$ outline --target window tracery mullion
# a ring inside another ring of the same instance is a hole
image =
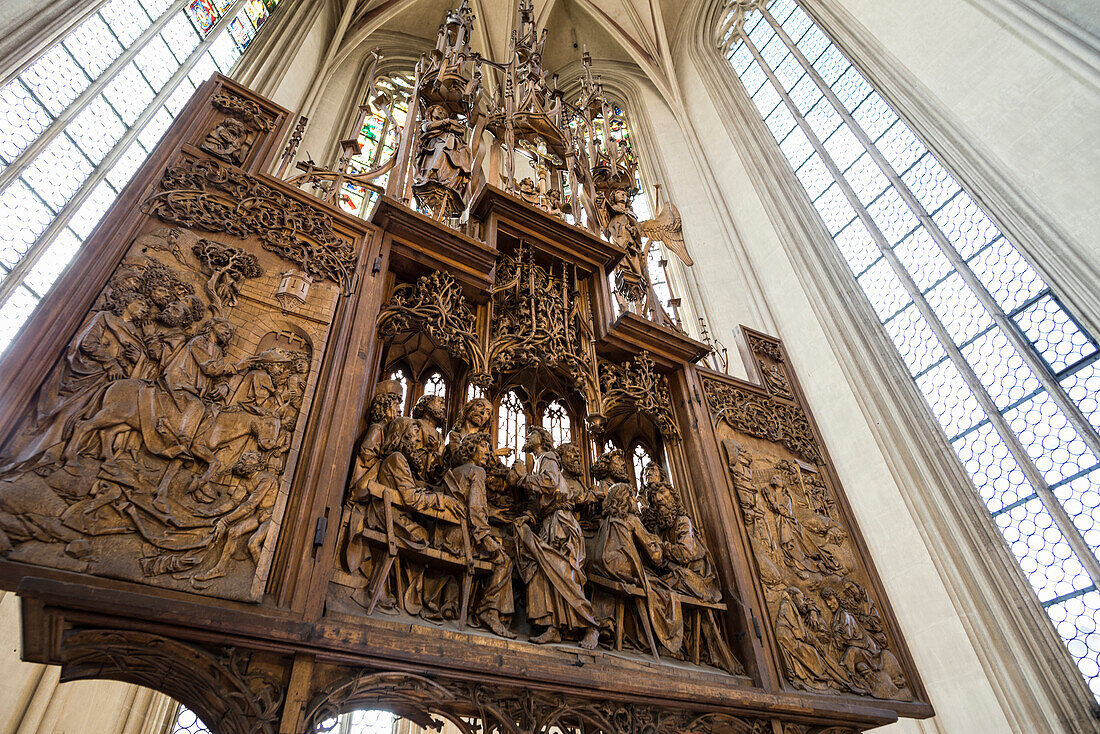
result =
[[[51,222],[42,232],[34,243],[0,282],[0,307],[4,304],[21,285],[57,236],[63,230],[123,155],[144,130],[146,125],[162,108],[194,66],[209,49],[248,0],[235,0],[220,20],[216,23],[155,95],[126,131],[92,171],[65,204],[59,209]],[[65,130],[61,130],[58,135],[67,134]],[[50,136],[51,141],[58,136]]]
[[[992,317],[1025,363],[1095,456],[1100,457],[1100,436],[1063,389],[1052,367],[1041,357],[1015,321],[1008,316],[1004,308],[996,301],[976,275],[967,261],[950,242],[902,177],[897,173],[828,83],[821,76],[770,12],[764,7],[759,11],[785,45],[790,53],[814,82],[904,202],[938,247],[941,252]],[[1050,291],[1048,287],[1027,302],[1040,300]],[[974,254],[974,257],[995,243],[995,239]],[[918,165],[923,156],[918,156],[909,168]],[[953,197],[949,197],[937,209],[947,206]],[[792,115],[799,116],[798,111],[792,108]],[[857,210],[861,208],[857,203],[852,203]],[[943,279],[951,277],[949,272]]]
[[[807,138],[856,214],[856,218],[865,226],[880,253],[876,261],[884,259],[888,263],[915,307],[923,317],[986,415],[986,419],[994,426],[1035,492],[1085,569],[1095,587],[1100,589],[1100,563],[1052,491],[1020,440],[983,385],[972,367],[954,345],[954,341],[866,208],[862,205],[857,194],[808,122],[801,114],[773,70],[746,34],[741,40],[752,55]]]
[[[187,4],[187,0],[175,0],[158,18],[154,19],[148,28],[128,47],[120,42],[125,50],[106,68],[63,110],[57,115],[32,143],[10,161],[0,173],[0,191],[4,191],[26,167],[75,119],[103,92],[120,72],[164,29]],[[24,85],[29,95],[36,97],[35,91]],[[214,36],[216,29],[212,29],[207,38]],[[108,24],[106,29],[115,35]]]

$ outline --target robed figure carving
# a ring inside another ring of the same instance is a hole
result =
[[[416,157],[413,189],[419,199],[441,216],[445,213],[455,215],[464,208],[463,197],[472,173],[472,156],[465,140],[466,129],[462,122],[452,117],[444,105],[435,104],[429,108],[421,125],[420,136]]]
[[[536,457],[532,471],[527,473],[519,461],[511,470],[510,482],[530,497],[534,511],[517,521],[518,565],[521,577],[526,585],[527,615],[533,625],[545,627],[545,631],[531,641],[539,644],[560,642],[568,632],[579,632],[583,635],[580,645],[589,650],[597,646],[599,629],[590,602],[585,594],[585,544],[581,528],[575,513],[573,492],[562,476],[560,459],[554,448],[550,432],[538,425],[528,428],[523,451]],[[532,529],[531,522],[537,523],[537,530]]]
[[[636,509],[637,505],[631,485],[617,482],[609,488],[602,504],[603,516],[588,569],[594,575],[641,588],[646,595],[646,610],[655,638],[669,651],[675,653],[679,651],[683,642],[684,624],[682,606],[666,584],[654,575],[654,568],[664,566],[664,561],[661,538],[644,527]],[[608,610],[600,610],[601,623],[610,622]],[[597,608],[606,606],[597,602]]]

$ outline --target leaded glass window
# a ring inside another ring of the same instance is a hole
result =
[[[571,421],[566,405],[555,399],[544,410],[542,420],[543,427],[550,431],[556,447],[572,440]]]
[[[362,110],[357,138],[361,151],[352,157],[348,169],[351,174],[364,173],[384,163],[395,154],[398,143],[397,135],[403,126],[408,113],[408,104],[412,81],[406,76],[397,75],[379,80],[377,84],[378,95],[369,101],[369,107]],[[377,193],[351,183],[344,183],[340,198],[340,206],[345,210],[363,217],[367,217],[378,197]],[[373,181],[384,189],[389,174],[385,173]],[[383,106],[390,112],[388,116]]]
[[[396,727],[397,717],[390,712],[378,710],[356,710],[322,722],[318,726],[316,731],[334,734],[393,734]]]
[[[645,466],[653,461],[653,457],[645,445],[638,443],[634,447],[631,453],[631,457],[636,486],[641,487],[643,477],[643,473]]]
[[[487,398],[487,391],[483,388],[475,384],[471,383],[467,385],[466,398],[467,401],[477,398]]]
[[[398,409],[401,414],[406,414],[406,407],[409,403],[409,395],[410,381],[405,370],[402,367],[394,370],[388,375],[386,379],[399,383],[400,387],[400,401]]]
[[[169,734],[212,734],[209,728],[200,720],[196,714],[186,707],[181,704],[177,709],[170,729],[168,730]]]
[[[794,0],[776,0],[732,8],[720,33],[723,51],[807,193],[868,300],[968,472],[997,525],[1096,697],[1100,698],[1100,591],[1100,477],[1097,396],[1100,384],[1097,341],[1067,311],[1047,283],[938,160]]]
[[[150,153],[199,84],[216,71],[228,73],[279,0],[110,0],[0,89],[0,352],[10,343],[123,188]]]
[[[512,448],[514,456],[518,456],[522,449],[526,432],[526,418],[523,405],[521,400],[515,391],[510,391],[501,398],[498,413],[498,447],[503,448]]]
[[[438,371],[434,371],[424,379],[423,386],[423,394],[428,395],[434,395],[446,399],[447,393],[447,386],[446,381],[442,374]]]

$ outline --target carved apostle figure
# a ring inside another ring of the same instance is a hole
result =
[[[352,469],[347,498],[348,504],[348,524],[344,546],[343,558],[345,570],[353,572],[359,569],[368,556],[362,535],[366,519],[365,507],[370,501],[369,483],[377,480],[378,469],[384,456],[383,451],[384,435],[387,425],[399,416],[399,407],[403,390],[399,382],[383,381],[378,386],[370,406],[368,427],[360,440]]]
[[[798,587],[790,586],[783,592],[777,612],[776,625],[776,636],[782,655],[785,671],[791,682],[800,687],[821,690],[835,686],[847,687],[847,675],[827,654],[821,638],[829,634],[820,612]]]
[[[493,405],[489,400],[479,397],[475,397],[466,402],[461,408],[458,418],[447,434],[446,445],[444,452],[444,461],[447,466],[458,466],[457,455],[458,446],[464,436],[479,433],[488,433],[493,411]]]
[[[905,686],[904,676],[896,657],[869,634],[855,616],[854,601],[827,584],[821,588],[821,596],[826,606],[833,615],[830,626],[833,646],[838,651],[840,666],[849,674],[854,688],[859,692],[886,699],[909,698],[908,691],[902,691]]]
[[[554,448],[550,432],[538,425],[528,428],[523,451],[535,457],[533,470],[528,474],[520,461],[513,465],[511,482],[529,495],[534,511],[517,522],[520,576],[526,584],[527,614],[532,624],[545,628],[544,632],[531,641],[539,644],[560,642],[565,634],[574,631],[582,633],[581,647],[594,649],[598,641],[599,627],[594,617],[591,604],[585,594],[585,548],[583,534],[574,510],[574,497],[562,476],[560,459]],[[530,521],[537,522],[537,530],[531,530]]]
[[[646,529],[639,517],[632,487],[626,483],[616,483],[610,487],[603,501],[601,524],[589,562],[589,572],[594,575],[641,588],[645,591],[647,615],[656,639],[664,647],[674,653],[678,652],[683,642],[684,624],[682,608],[678,599],[662,581],[654,576],[653,569],[664,564],[661,538]],[[602,626],[608,626],[611,621],[605,603],[596,603]]]
[[[8,448],[0,472],[5,473],[21,468],[26,469],[57,464],[74,423],[96,408],[109,383],[141,373],[147,360],[141,328],[150,313],[150,303],[136,292],[127,291],[113,299],[112,308],[96,311],[70,344],[61,362],[39,394],[34,429],[16,437]]]
[[[662,539],[662,547],[668,572],[664,579],[674,591],[709,602],[719,602],[721,598],[720,586],[708,552],[691,519],[684,508],[677,491],[668,482],[661,482],[654,490],[653,497],[657,527]]]
[[[785,564],[800,577],[805,579],[819,572],[820,555],[812,541],[807,538],[801,525],[794,513],[792,500],[784,473],[777,470],[768,483],[763,494],[768,505],[775,515],[775,536]]]
[[[605,452],[599,456],[593,464],[591,471],[593,479],[596,483],[595,492],[595,500],[601,502],[612,485],[630,481],[625,454],[622,450],[616,448]]]
[[[504,620],[514,612],[512,584],[513,564],[501,543],[492,532],[489,521],[489,507],[487,498],[485,465],[492,460],[490,439],[487,433],[472,433],[462,437],[455,453],[460,465],[447,471],[444,477],[445,487],[450,495],[464,501],[471,537],[476,555],[488,560],[492,566],[490,576],[481,586],[478,598],[474,605],[474,612],[483,624],[496,634],[508,638],[515,637]],[[456,555],[460,554],[460,538],[451,538],[446,542]],[[447,530],[452,535],[460,527]]]
[[[444,467],[442,463],[444,450],[443,441],[443,430],[446,419],[446,403],[442,397],[435,395],[423,395],[417,401],[412,410],[412,417],[422,424],[424,441],[428,447],[425,455],[428,463],[423,470],[425,478],[431,482],[436,482],[441,478]]]
[[[472,159],[465,140],[465,126],[458,120],[451,117],[446,107],[436,104],[429,108],[421,125],[421,132],[416,159],[416,168],[413,184],[414,188],[428,187],[434,184],[448,190],[455,199],[461,198],[472,171]]]

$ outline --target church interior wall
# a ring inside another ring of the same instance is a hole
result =
[[[738,153],[726,112],[695,60],[685,59],[676,66],[684,114],[675,112],[651,84],[636,84],[632,107],[644,109],[645,136],[660,142],[645,154],[657,151],[665,190],[683,212],[685,235],[697,266],[679,274],[708,316],[711,330],[730,347],[730,374],[747,376],[733,337],[739,323],[768,330],[782,337],[799,374],[855,513],[937,711],[934,720],[901,722],[880,731],[895,733],[1003,732],[1013,730],[964,618],[970,612],[932,559],[936,553],[902,490],[896,455],[872,424],[847,365],[839,359],[821,308],[791,259],[802,245],[797,227],[777,227],[750,169],[756,164]],[[1095,230],[1095,202],[1100,196],[1096,77],[995,13],[994,4],[967,0],[936,0],[921,4],[864,0],[815,0],[807,6],[832,6],[850,14],[922,84],[931,102],[956,118],[961,128],[986,149],[1009,181],[1060,229],[1078,254],[1100,260],[1100,237]],[[104,681],[57,684],[57,671],[18,661],[17,603],[13,594],[0,597],[0,633],[5,644],[0,665],[0,734],[63,731],[92,712],[103,717],[99,724],[70,730],[137,733],[171,704],[164,696],[124,684]],[[265,95],[312,120],[299,153],[327,163],[336,142],[347,133],[348,109],[358,104],[367,43],[324,80],[315,104],[304,110],[324,60],[336,21],[328,3],[319,3],[308,27],[294,30],[300,40],[290,57],[263,60],[247,72]],[[728,225],[713,207],[715,199],[728,211]]]

